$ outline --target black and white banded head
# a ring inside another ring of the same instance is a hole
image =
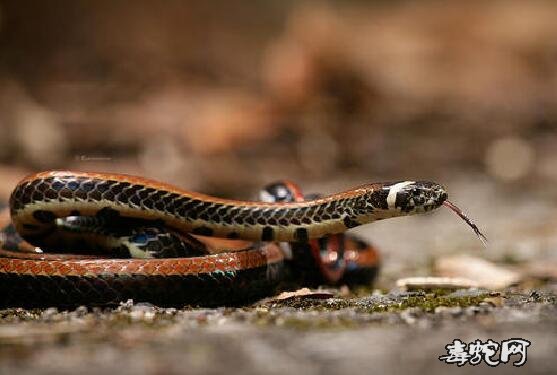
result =
[[[388,183],[384,184],[382,188],[382,195],[385,200],[383,208],[390,210],[394,210],[399,211],[403,214],[410,214],[428,212],[441,206],[448,196],[446,189],[442,185],[428,181],[400,181],[402,182]]]

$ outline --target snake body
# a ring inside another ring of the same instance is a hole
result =
[[[10,198],[10,215],[15,230],[29,245],[43,249],[41,253],[30,251],[22,253],[20,243],[11,246],[4,240],[0,261],[0,293],[7,297],[3,304],[42,305],[52,303],[66,305],[83,304],[109,304],[128,298],[162,304],[182,303],[211,304],[249,300],[267,293],[282,277],[283,254],[276,242],[289,242],[299,247],[317,240],[330,238],[353,227],[381,219],[426,212],[441,206],[448,196],[445,189],[436,183],[424,181],[405,181],[393,183],[372,183],[339,193],[305,201],[300,196],[284,201],[265,202],[228,200],[183,190],[168,184],[129,175],[64,171],[47,171],[27,177],[16,186]],[[153,259],[111,259],[109,252],[115,252],[119,258],[157,258]],[[94,256],[75,253],[80,249],[93,250]],[[178,258],[167,258],[170,253]]]

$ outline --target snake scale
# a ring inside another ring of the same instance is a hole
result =
[[[443,186],[429,181],[407,181],[367,184],[339,193],[305,200],[296,187],[288,189],[288,184],[274,185],[262,194],[263,201],[242,201],[222,199],[183,190],[168,184],[129,175],[67,171],[47,171],[27,177],[16,186],[10,198],[11,223],[2,233],[0,259],[0,292],[4,296],[3,305],[31,306],[88,304],[97,305],[113,304],[129,298],[165,305],[174,304],[193,304],[212,305],[240,303],[269,294],[284,275],[284,244],[305,253],[310,248],[327,249],[334,243],[346,250],[358,248],[364,260],[368,245],[342,234],[348,229],[377,220],[427,212],[447,203],[447,193]],[[289,197],[277,196],[277,187],[289,193]]]

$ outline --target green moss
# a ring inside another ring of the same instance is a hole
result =
[[[283,320],[282,320],[280,325],[287,328],[299,330],[336,330],[353,329],[359,327],[362,323],[356,320],[342,317],[334,319],[324,317],[313,319],[302,319],[293,317],[289,317]]]
[[[483,301],[489,294],[469,295],[461,295],[448,294],[440,293],[436,293],[403,295],[384,302],[376,303],[365,303],[358,306],[357,311],[370,313],[381,312],[400,312],[409,308],[419,308],[425,312],[433,313],[437,307],[443,306],[448,307],[465,307],[477,305]]]

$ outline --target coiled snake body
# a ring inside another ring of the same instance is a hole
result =
[[[350,228],[381,219],[426,212],[441,206],[448,196],[445,189],[436,183],[424,181],[405,181],[393,183],[373,183],[321,198],[304,200],[296,188],[286,189],[289,184],[273,185],[261,196],[267,201],[239,201],[222,199],[183,190],[167,184],[128,175],[63,171],[48,171],[27,177],[17,185],[10,198],[10,212],[13,225],[4,230],[0,262],[0,289],[4,305],[39,306],[43,305],[110,304],[130,298],[165,305],[179,303],[211,305],[246,301],[266,294],[281,280],[284,254],[277,242],[287,242],[298,248],[317,243],[317,239],[330,239]],[[281,186],[294,195],[283,199],[275,193]],[[353,245],[358,241],[341,237],[339,241]]]

